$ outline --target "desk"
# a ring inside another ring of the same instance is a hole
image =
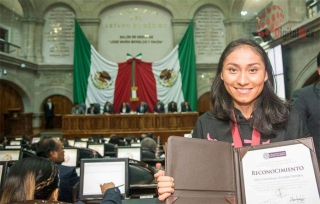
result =
[[[137,114],[120,114],[104,115],[100,114],[94,115],[72,115],[70,114],[62,115],[62,128],[63,136],[68,139],[72,139],[75,137],[88,137],[94,135],[110,136],[110,134],[133,134],[137,135],[150,132],[157,136],[160,136],[162,144],[166,142],[168,137],[172,135],[181,136],[192,131],[199,116],[198,112],[188,112],[184,113],[167,113],[159,114],[155,113]]]

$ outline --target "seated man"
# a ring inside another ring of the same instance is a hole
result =
[[[64,152],[62,142],[60,141],[56,138],[44,138],[38,142],[36,150],[36,154],[37,156],[47,158],[51,160],[58,165],[60,181],[59,190],[59,195],[58,200],[61,201],[72,203],[72,189],[75,184],[80,180],[76,172],[75,168],[61,165],[64,161],[65,160],[64,156]]]
[[[181,111],[182,112],[188,112],[192,111],[188,101],[186,101],[182,104]]]
[[[140,105],[137,107],[136,112],[139,113],[146,113],[148,111],[148,107],[146,102],[142,101],[141,101]]]
[[[164,108],[164,104],[159,101],[161,100],[157,100],[157,102],[154,106],[154,112],[160,113],[164,113],[165,112]]]
[[[87,110],[87,114],[99,114],[99,110],[93,105],[95,104],[90,104],[90,106]]]
[[[85,114],[85,110],[78,104],[80,103],[75,103],[75,105],[72,109],[72,112],[70,113],[75,114]]]
[[[171,101],[168,106],[168,112],[177,112],[177,104],[173,101]]]
[[[104,106],[104,111],[103,109],[104,114],[113,114],[113,106],[108,100]]]

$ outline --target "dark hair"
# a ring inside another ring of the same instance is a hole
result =
[[[14,163],[10,170],[8,174],[4,185],[2,194],[1,203],[7,203],[21,201],[39,199],[45,200],[50,198],[54,190],[58,188],[59,184],[58,167],[54,163],[47,159],[38,157],[28,157]]]
[[[317,56],[317,67],[320,67],[320,50]]]
[[[233,125],[235,123],[233,114],[234,106],[231,95],[228,93],[220,76],[223,68],[223,64],[228,55],[236,49],[242,46],[250,46],[254,52],[261,56],[264,63],[268,78],[265,83],[262,91],[255,101],[254,109],[252,114],[253,118],[252,126],[256,128],[260,132],[262,137],[275,137],[276,130],[284,128],[289,116],[290,107],[289,103],[280,99],[274,92],[274,80],[272,67],[267,55],[263,48],[253,40],[247,39],[239,39],[230,43],[223,52],[220,58],[216,75],[211,87],[210,99],[211,103],[211,107],[214,117],[223,120],[232,122]]]
[[[36,154],[36,155],[41,157],[48,158],[50,157],[50,152],[53,151],[57,151],[59,149],[59,145],[56,140],[55,138],[47,137],[46,139],[46,137],[42,139],[37,143]]]

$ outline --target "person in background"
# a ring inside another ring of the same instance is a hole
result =
[[[136,109],[136,112],[139,113],[144,113],[148,112],[148,106],[146,102],[143,101],[142,100]]]
[[[148,150],[155,151],[157,147],[157,144],[155,140],[151,138],[147,137],[145,138],[141,141],[141,148],[150,149]]]
[[[302,116],[306,122],[310,134],[313,138],[314,143],[318,160],[320,162],[320,81],[318,82],[302,88],[294,91],[292,95],[291,99],[293,103],[293,109],[297,110]],[[319,80],[320,78],[320,51],[317,56],[317,69],[319,76]]]
[[[177,104],[173,101],[172,100],[168,106],[168,112],[173,112],[171,113],[177,112]]]
[[[104,111],[103,109],[104,114],[113,114],[113,106],[112,105],[108,100],[104,106]]]
[[[154,112],[159,113],[164,113],[165,112],[164,105],[164,104],[159,101],[161,100],[157,100],[156,104],[154,106]]]
[[[211,87],[211,99],[210,99],[212,110],[207,112],[199,117],[195,125],[192,137],[205,139],[210,142],[215,141],[223,141],[231,143],[237,148],[244,146],[252,146],[301,138],[309,135],[302,117],[298,112],[291,108],[290,103],[282,100],[274,93],[274,80],[272,68],[267,55],[263,48],[253,40],[247,39],[240,39],[230,43],[223,52],[220,58],[216,75]],[[159,200],[163,201],[173,193],[174,189],[173,177],[165,176],[165,171],[160,171],[154,175],[158,182],[158,188]],[[212,173],[215,173],[213,168]]]
[[[192,111],[190,105],[188,101],[185,101],[182,106],[181,108],[181,112],[188,112]]]
[[[87,110],[87,114],[99,114],[99,110],[96,108],[95,108],[94,104],[90,104],[90,106]]]
[[[52,103],[50,98],[47,99],[47,103],[45,103],[43,107],[44,111],[45,123],[45,128],[48,129],[53,129],[53,125],[54,111],[54,105]]]
[[[28,157],[21,160],[19,160],[12,165],[4,183],[2,195],[0,203],[2,204],[11,203],[58,203],[63,204],[63,202],[54,202],[58,200],[59,184],[60,183],[58,166],[48,159],[39,157]],[[111,182],[109,183],[100,184],[101,193],[103,194],[103,200],[101,204],[122,204],[120,190],[115,187],[114,183]],[[83,202],[79,201],[78,204],[83,204]]]
[[[125,102],[123,102],[121,108],[120,109],[120,113],[130,113],[130,108],[129,104],[128,104]]]
[[[1,135],[0,138],[0,149],[5,149],[6,144],[7,146],[8,141],[6,136]]]
[[[56,138],[51,138],[47,137],[49,138],[44,138],[39,141],[37,145],[36,154],[37,156],[47,158],[56,163],[59,169],[60,184],[59,189],[60,189],[59,194],[59,201],[70,202],[72,202],[72,188],[80,179],[78,176],[74,167],[72,167],[61,165],[64,161],[65,160],[64,155],[63,145],[61,141],[60,141]]]
[[[71,113],[74,114],[85,114],[85,109],[84,111],[83,107],[81,107],[79,103],[75,103],[75,105],[72,109]]]

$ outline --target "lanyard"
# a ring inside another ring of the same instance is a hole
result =
[[[236,119],[236,118],[234,115],[235,123],[232,129],[232,135],[233,139],[234,147],[239,148],[243,146],[242,141],[239,130],[238,125]],[[252,133],[252,137],[251,146],[253,146],[260,145],[260,132],[258,132],[254,127]]]

